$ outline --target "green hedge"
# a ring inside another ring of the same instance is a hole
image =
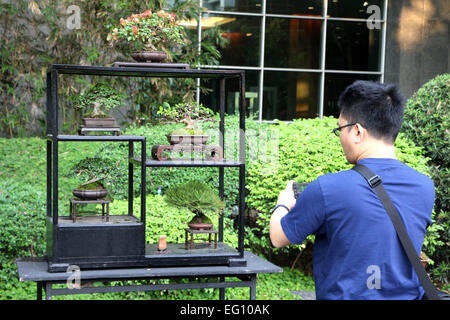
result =
[[[438,263],[433,271],[433,275],[439,282],[448,283],[450,272],[450,236],[449,232],[450,220],[450,188],[449,190],[450,179],[450,74],[444,74],[438,76],[424,84],[406,103],[404,122],[402,131],[416,144],[424,147],[426,156],[430,158],[428,165],[430,169],[430,175],[435,184],[436,194],[435,210],[437,214],[436,219],[437,224],[442,227],[439,233],[441,241],[447,244],[439,247],[432,252],[430,257]]]

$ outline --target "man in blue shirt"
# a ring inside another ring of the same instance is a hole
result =
[[[289,181],[285,190],[280,192],[276,208],[273,212],[270,223],[270,236],[274,247],[283,247],[291,243],[300,244],[310,233],[315,235],[313,265],[317,299],[421,299],[424,292],[414,271],[400,243],[391,221],[380,200],[361,175],[353,170],[322,175],[308,186],[295,201],[292,189],[293,181]],[[395,154],[394,143],[402,124],[404,105],[404,99],[396,86],[364,81],[356,81],[343,92],[339,100],[340,116],[334,133],[339,136],[347,161],[352,164],[360,163],[365,165],[381,178],[384,186],[399,213],[418,254],[420,253],[426,230],[430,223],[435,195],[433,182],[429,178],[397,160]]]

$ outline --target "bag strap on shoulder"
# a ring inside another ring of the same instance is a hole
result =
[[[433,285],[420,261],[420,259],[416,252],[409,236],[398,212],[392,202],[383,185],[380,177],[372,172],[368,167],[361,164],[356,164],[352,169],[361,174],[366,180],[371,188],[376,192],[388,214],[393,224],[403,248],[415,271],[424,290],[426,295],[429,300],[440,300],[437,289]]]

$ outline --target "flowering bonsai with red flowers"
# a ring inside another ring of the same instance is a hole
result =
[[[183,27],[178,25],[175,14],[166,12],[163,10],[153,12],[149,9],[144,12],[139,14],[133,14],[125,19],[121,17],[119,26],[115,26],[112,30],[110,39],[114,40],[123,39],[127,41],[133,45],[133,49],[137,54],[132,57],[139,61],[139,54],[144,52],[166,51],[169,44],[183,44],[182,35]],[[150,60],[144,58],[143,61]]]

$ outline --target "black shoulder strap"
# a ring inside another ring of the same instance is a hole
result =
[[[398,212],[382,184],[382,181],[380,177],[372,172],[369,168],[361,164],[356,164],[352,169],[361,174],[367,181],[370,187],[376,192],[387,212],[395,228],[400,241],[418,277],[428,299],[431,300],[440,300],[436,289],[426,273],[426,271],[420,261],[420,259],[416,252]]]

